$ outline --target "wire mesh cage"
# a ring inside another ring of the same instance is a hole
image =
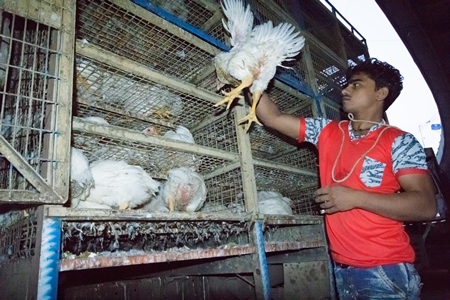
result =
[[[36,255],[36,240],[38,233],[38,217],[35,209],[27,209],[23,210],[13,210],[0,215],[0,265],[10,260],[14,260],[31,257]]]
[[[133,122],[126,123],[119,120],[114,120],[113,114],[108,115],[108,111],[120,113],[148,123],[159,127],[163,130],[160,134],[164,134],[164,127],[173,127],[181,125],[192,128],[208,118],[212,117],[221,110],[212,106],[211,100],[217,97],[210,93],[207,99],[202,99],[199,93],[195,93],[196,88],[168,78],[166,81],[172,82],[172,87],[164,83],[159,73],[138,74],[131,65],[112,65],[112,60],[107,63],[85,56],[77,55],[76,101],[86,106],[105,110],[103,117],[131,129],[142,130],[146,127],[132,128]],[[101,56],[105,58],[111,57],[99,50],[95,52],[97,57]],[[191,95],[185,92],[191,89]],[[137,123],[133,125],[141,126]]]
[[[73,142],[75,147],[83,150],[89,161],[104,160],[112,159],[118,161],[123,160],[130,164],[139,165],[150,174],[153,178],[166,178],[167,174],[170,169],[181,167],[192,167],[202,174],[205,175],[226,164],[236,159],[236,155],[224,152],[214,152],[207,148],[201,148],[198,146],[168,139],[149,136],[147,137],[138,132],[119,127],[96,124],[90,124],[81,120],[74,120],[74,135]],[[204,152],[199,152],[200,148]]]
[[[336,120],[341,120],[346,119],[346,117],[344,113],[340,108],[335,102],[330,100],[326,98],[323,98],[322,100],[323,106],[324,104],[326,118]]]
[[[344,55],[342,46],[341,37],[339,33],[338,22],[334,15],[318,1],[299,1],[299,7],[298,14],[300,14],[303,22],[304,28],[312,37],[323,45],[328,48],[341,59],[344,60]]]
[[[131,59],[159,72],[188,81],[201,74],[204,69],[211,64],[215,52],[215,48],[192,35],[167,22],[155,15],[127,1],[78,1],[77,6],[78,10],[77,21],[77,38],[98,46],[118,55]]]
[[[311,50],[311,58],[314,70],[316,83],[318,90],[318,94],[325,96],[330,99],[334,99],[338,103],[341,98],[341,87],[345,82],[345,76],[346,66],[342,65],[334,56],[323,49],[318,44],[310,43],[309,46]]]
[[[227,35],[222,25],[221,19],[223,16],[218,1],[204,0],[185,1],[181,0],[170,1],[156,0],[151,1],[133,0],[137,4],[146,7],[147,3],[145,2],[149,2],[155,5],[160,9],[174,16],[179,20],[181,20],[195,27],[200,29],[209,35],[223,42],[227,40]]]
[[[177,45],[184,43],[192,44],[180,30],[176,32],[158,17],[144,9],[125,4],[121,1],[99,1],[95,2],[81,1],[79,5],[79,12],[77,37],[82,41],[77,48],[76,72],[77,96],[75,114],[83,118],[93,116],[102,117],[111,125],[132,129],[136,135],[146,126],[155,127],[161,135],[179,124],[185,125],[192,131],[196,144],[231,153],[238,153],[234,115],[210,114],[212,94],[205,98],[198,91],[202,89],[214,91],[216,77],[210,60],[218,50],[212,51],[201,43],[196,43],[199,56],[211,64],[204,71],[194,72],[195,76],[172,72],[159,66],[166,63],[173,66],[170,51],[157,49],[159,40],[164,41],[177,39]],[[237,156],[227,155],[225,160],[215,163],[210,162],[213,152],[203,148],[204,153],[188,153],[179,146],[172,149],[163,145],[154,145],[154,139],[150,138],[151,146],[139,138],[139,143],[127,141],[111,126],[104,127],[99,131],[89,131],[83,126],[74,130],[74,146],[85,151],[89,161],[105,159],[115,159],[142,166],[152,177],[164,180],[171,168],[187,165],[193,167],[203,175],[208,189],[208,198],[205,205],[205,211],[245,213],[244,193],[239,168],[226,175],[221,174],[221,169],[230,170],[237,162]],[[257,127],[251,131],[251,146],[256,157],[269,159],[296,150],[296,146],[291,145],[281,138],[268,133],[262,128]],[[306,116],[312,116],[311,99],[303,94],[276,81],[269,94],[283,111],[293,110]],[[194,24],[199,12],[192,8],[200,4],[215,14],[206,13],[200,18],[208,18],[209,25],[220,21],[222,15],[217,4],[201,1],[165,3],[154,1],[159,7],[181,19]],[[278,12],[273,6],[257,2],[257,10],[267,16],[275,13],[280,21],[288,16]],[[304,150],[300,151],[296,167],[302,168]],[[138,43],[134,39],[144,34],[150,43]],[[138,65],[157,71],[153,73],[136,71]],[[197,87],[179,88],[190,81],[196,81]],[[97,23],[103,23],[108,29],[97,30]],[[174,76],[179,83],[165,84]],[[116,42],[119,36],[123,45],[119,47]],[[149,54],[144,60],[139,52]],[[188,59],[183,63],[198,64]],[[185,92],[196,89],[192,96]],[[127,48],[128,42],[134,46],[132,50]],[[168,76],[163,81],[161,76]],[[177,72],[185,67],[181,66]]]
[[[23,1],[3,1],[0,7],[1,38],[0,85],[1,98],[0,117],[1,135],[0,144],[2,154],[0,158],[0,201],[35,201],[47,203],[60,203],[66,201],[68,192],[67,188],[69,164],[70,126],[71,108],[72,76],[74,24],[74,1]]]

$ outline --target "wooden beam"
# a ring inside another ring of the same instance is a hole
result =
[[[42,199],[48,198],[56,198],[62,202],[63,198],[54,191],[47,183],[28,163],[5,139],[4,137],[0,135],[0,151],[5,157],[25,178],[43,195]]]

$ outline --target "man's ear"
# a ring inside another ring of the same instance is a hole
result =
[[[383,100],[387,97],[389,93],[389,89],[386,87],[384,87],[377,90],[377,100]]]

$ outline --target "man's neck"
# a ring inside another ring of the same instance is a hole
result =
[[[383,122],[383,118],[381,117],[359,116],[355,116],[355,115],[349,120],[351,120],[352,130],[356,132],[366,132],[368,131],[375,125]]]

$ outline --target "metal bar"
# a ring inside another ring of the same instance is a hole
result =
[[[136,4],[149,11],[181,28],[199,38],[218,48],[223,51],[229,51],[230,47],[219,40],[207,34],[203,31],[192,25],[176,17],[148,1],[144,0],[131,0]]]
[[[51,198],[62,200],[62,197],[55,192],[37,172],[33,169],[31,167],[17,151],[6,141],[4,137],[0,135],[0,154],[1,152],[27,180],[42,194],[45,196],[47,195]]]
[[[338,15],[342,18],[342,20],[346,22],[350,27],[351,28],[351,32],[355,37],[357,36],[353,33],[356,32],[360,36],[360,40],[367,48],[366,41],[366,40],[362,34],[355,28],[353,26],[337,9],[333,6],[329,0],[325,0],[327,4],[329,4],[331,7],[331,11],[333,12],[335,16]]]
[[[171,262],[198,259],[214,258],[230,256],[238,256],[256,253],[256,246],[252,245],[240,245],[231,248],[195,249],[189,251],[183,250],[179,252],[175,251],[169,251],[132,255],[114,256],[103,257],[97,256],[93,258],[86,258],[64,259],[60,261],[60,272],[75,270],[125,266],[146,264],[166,262]],[[324,240],[315,240],[303,242],[283,242],[265,243],[265,252],[294,251],[306,248],[312,248],[324,246]]]
[[[38,291],[38,295],[37,299],[42,300],[56,300],[57,298],[58,279],[59,271],[61,235],[61,220],[54,218],[44,218],[42,232],[39,270]]]
[[[291,263],[311,261],[328,261],[329,257],[327,252],[327,248],[322,246],[322,247],[313,248],[307,249],[302,249],[302,250],[286,254],[287,253],[273,254],[267,258],[268,264],[274,264]]]
[[[263,293],[264,300],[270,300],[270,286],[268,270],[267,261],[265,252],[264,241],[262,221],[260,220],[255,220],[254,232],[256,239],[256,246],[259,263],[259,274],[261,278],[262,283]],[[256,272],[258,273],[257,269]],[[256,287],[256,281],[255,284]]]
[[[237,276],[240,273],[251,273],[253,268],[250,255],[246,255],[236,256],[220,258],[212,260],[202,260],[194,265],[181,265],[171,269],[157,272],[155,275],[155,270],[148,270],[148,274],[152,277],[178,276],[181,274],[188,276],[213,275],[222,274],[232,274]],[[139,274],[140,278],[146,275],[144,274]]]
[[[82,259],[62,259],[61,262],[60,271],[78,270],[85,269],[99,268],[121,266],[145,264],[154,263],[182,261],[186,260],[212,258],[216,257],[237,256],[254,253],[256,247],[247,245],[245,246],[238,246],[227,249],[213,248],[215,249],[197,249],[189,251],[183,250],[179,252],[175,251],[166,252],[168,251],[148,254],[133,255],[118,257],[96,257],[92,259],[88,258]]]

